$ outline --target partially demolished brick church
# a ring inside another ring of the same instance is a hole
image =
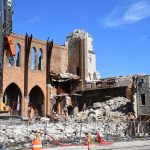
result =
[[[22,116],[34,115],[45,116],[51,116],[52,111],[55,110],[63,115],[64,111],[64,107],[59,105],[61,100],[65,103],[61,104],[66,106],[64,98],[69,97],[68,103],[70,104],[68,108],[69,112],[74,111],[74,106],[76,106],[76,97],[80,97],[81,94],[76,94],[76,91],[85,89],[84,88],[87,80],[91,81],[98,80],[98,74],[96,71],[96,64],[95,55],[93,51],[92,44],[92,37],[88,33],[83,30],[76,30],[68,36],[66,41],[63,46],[55,44],[51,41],[43,41],[35,39],[28,35],[24,36],[13,34],[11,35],[12,41],[16,47],[16,54],[14,58],[10,59],[9,52],[5,46],[4,56],[3,79],[3,102],[9,104],[12,114],[18,114]]]
[[[43,41],[33,38],[27,34],[24,36],[12,34],[12,41],[16,47],[16,54],[11,61],[7,47],[5,47],[4,55],[3,76],[3,102],[9,104],[12,115],[29,116],[52,116],[54,112],[62,116],[73,115],[83,110],[87,107],[98,101],[100,102],[119,96],[126,97],[133,102],[136,115],[146,116],[150,114],[150,76],[143,75],[139,75],[123,77],[114,77],[101,79],[99,74],[96,70],[96,56],[93,50],[93,39],[90,34],[82,29],[74,30],[74,31],[67,36],[65,44],[61,45],[56,44],[52,41]]]

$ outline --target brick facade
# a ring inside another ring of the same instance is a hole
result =
[[[26,116],[28,115],[28,111],[29,95],[31,91],[34,87],[38,87],[38,90],[42,92],[44,96],[44,101],[43,99],[44,105],[44,115],[50,115],[50,103],[49,103],[51,91],[50,88],[46,82],[46,41],[43,41],[35,39],[32,40],[29,58],[28,71],[28,88],[27,86],[28,95],[26,96],[25,97],[24,90],[24,80],[25,76],[24,72],[25,66],[25,36],[17,35],[18,34],[13,34],[12,36],[15,47],[18,43],[20,49],[19,66],[19,67],[14,66],[16,65],[10,65],[8,62],[7,54],[7,50],[5,48],[4,53],[3,82],[3,95],[5,95],[5,92],[10,85],[13,84],[13,87],[17,87],[19,90],[21,94],[20,93],[21,100],[20,98],[21,106],[21,114],[22,116]],[[68,59],[68,54],[67,49],[65,46],[61,46],[54,44],[52,50],[52,55],[50,60],[48,61],[51,61],[50,69],[49,70],[55,73],[59,73],[61,72],[65,73],[67,70]],[[38,70],[38,66],[37,63],[38,61],[36,56],[35,63],[35,69],[31,69],[31,56],[32,48],[36,49],[35,50],[35,56],[39,55],[38,54],[38,52],[39,48],[42,52],[41,66],[42,66],[41,70]]]

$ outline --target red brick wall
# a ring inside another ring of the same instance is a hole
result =
[[[50,71],[53,71],[55,73],[61,73],[59,72],[65,73],[67,71],[68,61],[68,52],[66,47],[64,46],[59,46],[54,44],[54,46],[52,52],[51,64],[51,68]]]
[[[4,53],[4,60],[3,79],[3,93],[4,93],[6,88],[12,83],[14,83],[20,88],[22,95],[22,115],[25,116],[27,115],[27,101],[25,97],[24,99],[24,65],[25,37],[20,35],[12,34],[13,42],[16,45],[18,42],[20,46],[20,67],[9,66],[7,62],[6,51],[6,49]],[[47,99],[50,97],[46,94],[50,93],[46,89],[46,43],[45,41],[41,41],[33,38],[31,46],[31,50],[32,50],[33,47],[35,47],[37,52],[39,50],[37,49],[42,49],[43,54],[42,65],[42,70],[32,70],[31,67],[31,51],[30,52],[29,66],[28,73],[28,95],[33,87],[37,85],[40,87],[44,94],[45,114],[50,111],[45,108],[49,108],[46,105]],[[55,73],[66,72],[67,68],[68,60],[67,49],[65,46],[61,46],[57,45],[54,44],[52,51],[51,65],[50,70],[54,72]]]

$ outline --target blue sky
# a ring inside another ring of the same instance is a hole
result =
[[[97,69],[100,73],[102,78],[103,77],[126,75],[136,74],[139,73],[150,74],[150,62],[149,64],[150,56],[150,0],[42,0],[14,0],[14,7],[13,24],[14,32],[16,33],[25,35],[26,32],[30,34],[32,33],[34,37],[43,40],[47,40],[48,36],[55,41],[54,42],[61,45],[64,44],[67,35],[75,29],[82,28],[84,29],[92,35],[94,40],[94,50],[96,54],[97,60]]]

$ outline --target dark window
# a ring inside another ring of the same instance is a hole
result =
[[[20,67],[20,61],[19,63],[20,57],[20,45],[18,43],[16,46],[16,54],[14,59],[15,61],[15,65],[16,67]]]
[[[42,70],[42,63],[43,53],[41,49],[39,49],[38,52],[38,70]]]
[[[145,105],[145,94],[141,94],[141,105]]]

